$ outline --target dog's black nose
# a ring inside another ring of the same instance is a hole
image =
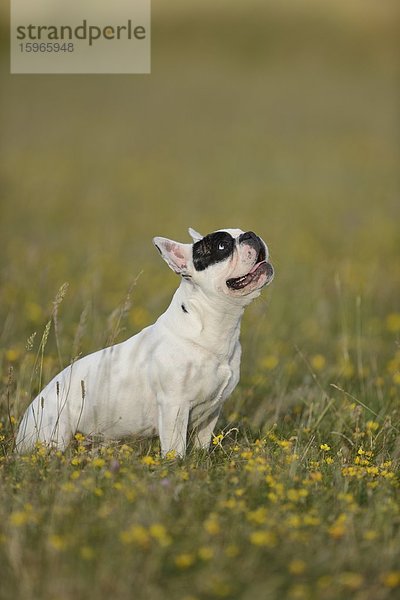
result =
[[[239,243],[245,242],[245,241],[249,242],[251,240],[257,242],[258,242],[258,237],[254,232],[250,231],[244,233],[239,236]]]

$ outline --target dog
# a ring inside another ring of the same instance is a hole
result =
[[[274,269],[268,261],[268,246],[254,232],[237,229],[223,229],[204,236],[189,228],[193,244],[181,243],[162,237],[154,237],[153,243],[172,270],[182,278],[168,308],[155,323],[123,342],[93,353],[74,362],[55,377],[32,402],[23,416],[16,439],[16,452],[29,454],[38,442],[61,451],[65,449],[76,432],[88,435],[99,434],[105,439],[121,439],[127,436],[159,436],[162,456],[172,453],[180,457],[185,455],[189,430],[196,448],[207,450],[222,406],[238,383],[241,357],[240,326],[244,309],[274,277]]]

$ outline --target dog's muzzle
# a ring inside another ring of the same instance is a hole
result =
[[[253,248],[257,253],[257,257],[255,263],[250,271],[241,277],[228,279],[226,283],[230,289],[237,290],[243,289],[253,283],[257,285],[258,280],[264,275],[266,276],[266,281],[261,285],[267,285],[273,278],[274,274],[274,270],[272,266],[269,262],[266,262],[266,251],[265,246],[261,239],[253,232],[249,231],[240,235],[239,240],[239,244],[244,243]]]

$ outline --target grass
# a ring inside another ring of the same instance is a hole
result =
[[[1,442],[0,461],[0,598],[60,600],[82,597],[189,600],[215,598],[246,599],[387,600],[400,594],[399,430],[400,368],[400,250],[397,115],[397,9],[393,3],[338,3],[322,12],[313,2],[299,2],[295,13],[272,3],[253,2],[234,9],[172,5],[171,11],[153,5],[153,71],[151,77],[9,76],[5,47],[2,54],[1,220],[0,293]],[[188,225],[206,233],[225,225],[253,229],[269,242],[277,279],[245,313],[242,335],[243,355],[241,383],[226,405],[209,453],[190,452],[185,460],[160,459],[158,441],[126,441],[108,446],[90,445],[79,436],[65,454],[48,453],[43,447],[25,459],[13,456],[12,443],[18,419],[36,391],[73,358],[134,334],[163,312],[178,282],[150,245],[154,234],[186,240]]]

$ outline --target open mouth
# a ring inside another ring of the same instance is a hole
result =
[[[256,282],[264,273],[267,277],[265,284],[271,280],[274,273],[273,267],[270,263],[266,262],[266,257],[265,248],[262,246],[257,257],[257,259],[253,267],[250,272],[243,276],[237,278],[233,278],[229,279],[226,283],[229,288],[235,290],[243,289],[253,282]]]

